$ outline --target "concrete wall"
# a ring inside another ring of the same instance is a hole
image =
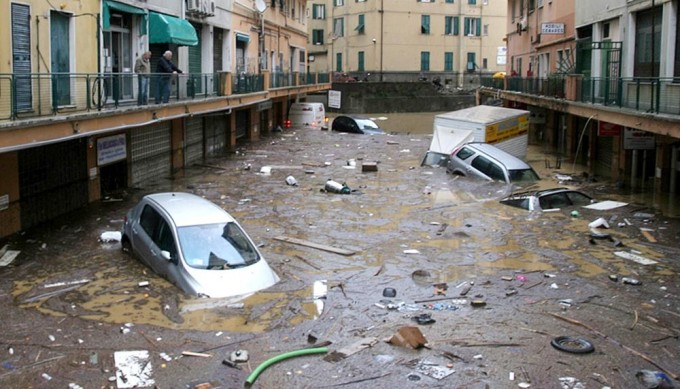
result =
[[[346,113],[378,113],[401,112],[430,112],[451,111],[474,106],[476,101],[473,93],[438,93],[430,83],[343,83],[333,84],[332,89],[342,93],[341,108],[338,112],[327,107],[327,111]],[[308,96],[307,101],[319,101],[318,96]],[[321,98],[321,102],[328,103]]]

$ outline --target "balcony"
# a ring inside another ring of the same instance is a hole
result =
[[[615,108],[619,108],[641,112],[657,114],[680,115],[680,78],[606,78],[586,77],[571,74],[569,75],[555,75],[545,78],[535,78],[507,77],[503,79],[495,79],[491,77],[484,77],[481,83],[482,87],[547,98],[563,99],[569,101],[594,104]]]
[[[21,120],[102,111],[112,112],[120,108],[138,106],[139,80],[137,74],[123,73],[89,74],[67,73],[34,73],[32,74],[0,74],[0,123],[11,124]],[[186,102],[199,102],[256,93],[267,94],[269,89],[282,88],[278,95],[290,88],[292,93],[298,93],[301,86],[311,91],[330,89],[328,74],[270,73],[255,74],[219,72],[199,74],[177,74],[169,77],[170,92],[169,103]],[[159,81],[168,74],[150,74],[149,81],[148,104],[154,105],[158,91]],[[230,108],[227,100],[223,109]]]

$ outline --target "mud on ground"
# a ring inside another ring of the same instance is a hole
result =
[[[678,334],[678,219],[667,219],[644,203],[604,212],[581,209],[577,218],[568,210],[539,214],[501,205],[496,200],[510,191],[505,186],[447,175],[443,169],[419,166],[431,139],[418,134],[366,137],[323,132],[287,131],[243,147],[235,154],[209,161],[154,184],[138,188],[43,227],[12,237],[3,243],[22,252],[9,267],[0,268],[0,304],[4,313],[0,355],[0,385],[4,388],[54,388],[76,383],[86,388],[116,387],[114,352],[134,350],[149,350],[150,376],[158,388],[192,388],[204,382],[215,388],[243,388],[247,375],[263,361],[283,353],[331,341],[330,351],[345,350],[359,341],[373,345],[329,363],[322,355],[298,357],[269,366],[255,381],[253,388],[370,388],[517,388],[562,388],[561,378],[573,377],[572,386],[626,388],[642,387],[634,376],[639,369],[660,370],[672,377],[680,372]],[[194,192],[221,205],[241,222],[282,280],[278,285],[245,299],[242,309],[227,302],[190,298],[120,251],[119,244],[97,242],[102,232],[120,229],[125,212],[145,193],[170,190]],[[416,350],[384,342],[406,325],[417,327],[428,343]],[[559,335],[585,339],[595,345],[592,353],[576,354],[555,349],[550,342]],[[620,199],[614,185],[574,181],[577,187],[600,198]],[[285,236],[352,251],[354,255],[341,255],[274,239]],[[601,216],[610,221],[609,239],[593,239],[587,224]],[[347,183],[353,194],[345,195],[321,192],[327,179]],[[222,364],[236,349],[249,352],[249,361],[236,369]],[[322,280],[328,285],[326,299],[313,299],[313,285]],[[632,251],[655,264],[644,265],[614,253]],[[562,186],[545,171],[542,186]],[[377,172],[361,172],[366,162],[377,162]],[[435,322],[420,324],[413,320],[424,314]],[[183,351],[206,353],[209,357],[182,356]],[[623,277],[636,278],[641,285],[623,284]],[[383,297],[385,288],[394,288],[397,297]],[[292,174],[299,185],[290,187],[284,180]],[[269,175],[259,173],[263,165],[272,168]],[[139,281],[149,281],[149,287],[138,287]]]

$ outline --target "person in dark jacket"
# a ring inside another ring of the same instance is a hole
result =
[[[158,91],[155,102],[157,104],[162,103],[168,103],[170,94],[170,82],[171,78],[178,74],[184,73],[172,62],[172,57],[173,55],[171,51],[166,51],[158,62],[156,72],[159,73]]]

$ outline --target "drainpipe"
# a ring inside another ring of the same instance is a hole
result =
[[[384,0],[381,0],[380,9],[379,11],[380,15],[380,38],[381,36],[380,45],[380,82],[384,81],[383,80],[383,61],[384,39]]]
[[[463,1],[462,0],[458,2],[459,6],[459,10],[458,15],[460,21],[459,26],[459,64],[460,62],[459,71],[459,75],[458,86],[461,87],[464,85],[464,78],[467,67],[463,59],[464,48],[465,24],[465,18],[463,17],[462,6]]]

